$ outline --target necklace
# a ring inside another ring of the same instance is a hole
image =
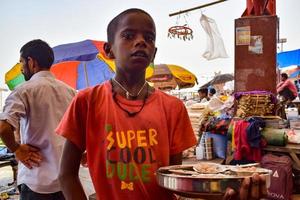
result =
[[[136,95],[131,94],[128,90],[121,85],[115,78],[112,78],[113,81],[124,91],[125,91],[126,97],[128,99],[133,98],[131,99],[136,99],[144,88],[146,86],[147,82],[145,81],[143,85],[140,89]]]
[[[142,111],[145,105],[146,101],[148,97],[148,92],[149,92],[148,90],[149,88],[147,84],[147,91],[146,95],[143,100],[143,103],[139,110],[135,112],[131,112],[127,110],[123,107],[122,106],[118,101],[116,96],[117,94],[113,89],[113,84],[112,86],[112,90],[114,103],[115,102],[119,108],[127,113],[129,117],[133,117],[135,116]],[[112,80],[111,83],[112,85]]]

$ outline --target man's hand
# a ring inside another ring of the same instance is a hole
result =
[[[251,178],[251,181],[249,177],[244,179],[244,180],[242,183],[239,193],[230,188],[228,188],[224,196],[223,200],[235,200],[233,199],[240,200],[248,200],[246,199],[257,200],[263,198],[267,196],[266,179],[266,177],[264,176],[259,176],[258,174],[254,174]]]
[[[40,164],[42,160],[42,156],[39,149],[30,145],[26,144],[21,144],[16,150],[14,153],[15,153],[17,159],[21,162],[28,168],[30,169],[34,167],[38,167]]]

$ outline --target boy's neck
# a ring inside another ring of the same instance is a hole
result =
[[[146,80],[145,79],[145,73],[138,74],[140,73],[132,74],[124,74],[120,75],[117,73],[115,77],[116,80],[125,87],[129,89],[135,89],[133,88],[138,87],[144,84]]]

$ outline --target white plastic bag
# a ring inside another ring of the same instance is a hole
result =
[[[210,60],[218,58],[227,58],[228,56],[226,52],[222,38],[218,30],[217,25],[214,20],[202,14],[201,19],[200,17],[200,22],[203,28],[207,34],[207,47],[205,51],[202,56],[208,60]]]

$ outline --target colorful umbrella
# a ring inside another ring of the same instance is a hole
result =
[[[17,86],[25,81],[23,74],[21,72],[21,65],[22,64],[18,63],[12,67],[7,73],[6,71],[5,78],[5,82],[8,86],[10,90],[12,90]]]
[[[154,70],[152,76],[148,77],[147,80],[154,83],[154,87],[164,90],[174,89],[178,86],[179,89],[192,87],[197,83],[197,79],[195,75],[186,69],[182,67],[176,65],[168,64],[160,64],[154,66]]]
[[[287,73],[289,76],[289,78],[297,78],[300,74],[300,66],[295,66],[297,67],[293,67],[288,69],[283,69],[282,72]]]
[[[58,79],[66,83],[72,87],[78,90],[101,83],[108,80],[114,76],[114,72],[110,68],[104,61],[97,58],[93,60],[89,61],[70,61],[58,63],[51,67],[51,71],[56,77]]]
[[[74,43],[63,44],[58,46],[53,47],[54,55],[55,59],[54,63],[57,63],[65,61],[76,61],[74,60],[81,61],[87,61],[95,59],[97,54],[100,52],[103,52],[103,46],[105,42],[104,41],[88,40],[78,42]]]

